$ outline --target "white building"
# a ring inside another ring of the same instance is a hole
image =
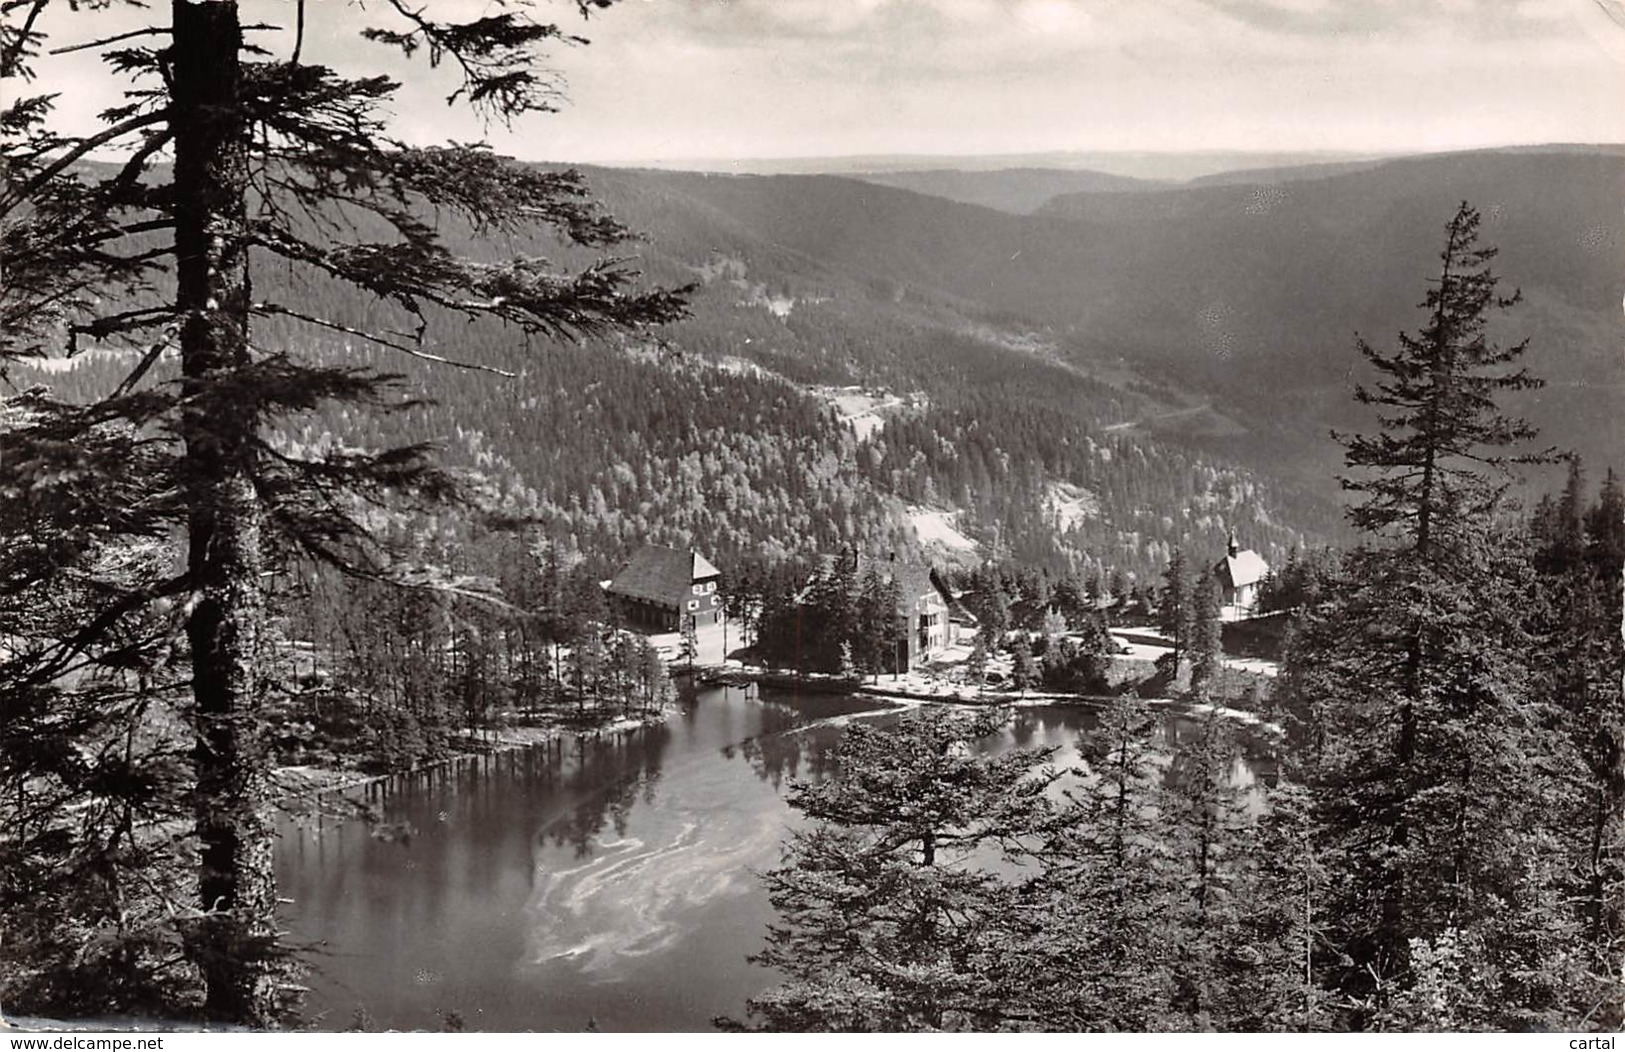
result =
[[[1252,616],[1258,603],[1260,585],[1269,573],[1269,565],[1253,550],[1240,550],[1234,531],[1229,534],[1227,556],[1213,566],[1213,575],[1220,588],[1220,616],[1222,621],[1236,621]]]

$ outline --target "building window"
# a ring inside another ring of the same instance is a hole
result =
[[[690,611],[697,611],[699,607],[699,604],[697,600],[689,600],[687,603],[687,609]]]

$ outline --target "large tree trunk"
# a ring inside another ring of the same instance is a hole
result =
[[[172,52],[177,292],[184,390],[192,401],[182,422],[189,504],[189,569],[196,599],[188,624],[196,718],[196,827],[200,850],[199,890],[204,916],[188,943],[206,986],[205,1014],[214,1019],[262,1026],[274,1021],[275,1000],[269,966],[275,945],[272,829],[266,811],[267,772],[256,713],[260,689],[256,666],[262,620],[260,532],[261,512],[253,478],[256,414],[221,396],[221,381],[249,365],[248,330],[249,298],[246,208],[248,146],[240,99],[242,75],[237,3],[177,0],[172,5]]]

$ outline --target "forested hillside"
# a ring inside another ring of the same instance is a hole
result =
[[[983,171],[936,169],[862,172],[852,174],[865,182],[892,187],[1017,214],[1030,213],[1055,197],[1063,194],[1138,190],[1147,191],[1178,185],[1149,179],[1135,178],[1088,170],[1018,167]]]
[[[1600,460],[1614,457],[1625,443],[1618,407],[1625,390],[1614,327],[1625,230],[1617,204],[1625,178],[1625,163],[1616,152],[1483,152],[1396,160],[1362,171],[1288,183],[1201,187],[1169,195],[1071,196],[1051,202],[1044,214],[1070,218],[1138,283],[1115,279],[1104,294],[1118,304],[1109,321],[1109,337],[1137,361],[1171,370],[1257,417],[1273,417],[1287,427],[1347,419],[1347,380],[1357,363],[1352,334],[1382,339],[1417,318],[1415,290],[1436,260],[1428,241],[1441,216],[1465,199],[1483,211],[1487,235],[1501,248],[1496,267],[1508,287],[1522,290],[1524,303],[1496,325],[1505,339],[1530,338],[1530,367],[1549,379],[1547,390],[1517,403],[1554,443]]]
[[[291,281],[274,267],[256,281],[256,294],[331,324],[321,328],[274,313],[259,323],[265,346],[310,349],[333,363],[403,373],[406,391],[433,390],[434,401],[396,414],[330,406],[281,425],[294,452],[426,442],[446,447],[451,465],[476,472],[493,509],[539,518],[548,537],[608,572],[642,542],[698,546],[728,566],[745,556],[807,555],[856,544],[867,550],[917,550],[910,508],[960,513],[956,525],[990,553],[1092,574],[1117,569],[1149,581],[1174,543],[1203,541],[1216,551],[1232,527],[1272,556],[1337,531],[1335,511],[1303,488],[1273,483],[1234,462],[1136,433],[1124,426],[1139,417],[1181,411],[1195,396],[1076,368],[1039,330],[973,315],[974,305],[945,296],[921,297],[873,275],[827,266],[764,241],[743,224],[673,196],[665,176],[598,172],[611,203],[647,231],[646,217],[690,224],[682,234],[651,232],[640,261],[651,280],[694,284],[690,320],[667,328],[661,343],[541,342],[491,322],[470,323],[431,312],[424,347],[433,354],[482,367],[473,371],[420,362],[341,330],[375,328],[375,307],[365,296],[320,280]],[[42,383],[75,402],[109,391],[121,380],[124,362],[90,353],[48,371],[19,365],[10,379],[19,389]],[[859,435],[828,403],[828,388],[851,384],[909,396],[908,405]],[[479,252],[469,232],[450,226],[451,243]],[[515,247],[545,253],[557,247],[533,242]]]
[[[832,176],[741,177],[596,169],[589,178],[613,212],[645,235],[636,262],[653,281],[694,284],[690,319],[666,329],[661,345],[537,343],[499,325],[429,316],[429,351],[515,373],[513,379],[432,366],[436,405],[367,422],[311,417],[290,440],[375,445],[399,439],[445,443],[455,463],[478,469],[509,510],[540,514],[552,538],[610,565],[643,540],[699,545],[727,563],[743,553],[915,546],[910,505],[963,513],[958,525],[984,548],[1055,566],[1123,568],[1148,581],[1175,543],[1216,550],[1231,527],[1272,560],[1299,543],[1340,540],[1326,424],[1345,420],[1349,379],[1360,375],[1353,333],[1383,334],[1412,320],[1414,289],[1434,260],[1428,236],[1461,196],[1481,204],[1508,284],[1523,284],[1526,301],[1505,324],[1531,340],[1530,361],[1551,386],[1521,399],[1550,441],[1604,463],[1625,443],[1615,406],[1625,390],[1609,338],[1617,248],[1625,239],[1611,202],[1619,184],[1619,158],[1600,152],[1419,157],[1311,180],[1065,195],[1028,218]],[[361,295],[267,270],[256,291],[342,326],[368,328],[376,311]],[[334,331],[273,317],[262,328],[272,343],[322,346],[333,360],[405,371],[415,385],[427,366]],[[862,437],[844,425],[816,389],[849,385],[908,400]],[[93,388],[96,366],[45,375],[14,369],[13,383]],[[466,251],[491,253],[449,218],[449,241]],[[569,256],[555,244],[507,240],[500,248]],[[1060,487],[1085,498],[1059,509]]]
[[[921,709],[895,728],[856,725],[843,737],[832,777],[793,785],[789,799],[808,821],[786,836],[781,864],[762,876],[777,915],[758,958],[784,977],[727,1026],[750,1030],[1537,1031],[1620,1028],[1625,768],[1621,768],[1619,582],[1625,563],[1625,497],[1612,470],[1594,492],[1578,459],[1569,459],[1565,486],[1524,519],[1499,500],[1510,468],[1542,460],[1527,422],[1502,410],[1500,398],[1541,383],[1521,367],[1522,348],[1485,337],[1485,321],[1511,303],[1498,289],[1479,213],[1464,204],[1448,225],[1437,277],[1425,288],[1426,325],[1388,346],[1360,346],[1379,382],[1356,389],[1370,426],[1340,439],[1360,546],[1294,563],[1268,589],[1287,637],[1279,679],[1249,698],[1226,683],[1216,575],[1204,570],[1193,587],[1177,553],[1157,611],[1176,648],[1158,661],[1171,674],[1189,665],[1187,700],[1202,703],[1200,724],[1176,740],[1166,776],[1152,761],[1154,722],[1144,700],[1118,692],[1077,746],[1088,768],[1065,770],[1050,747],[978,753],[973,743],[1004,731],[1002,716]],[[979,582],[980,648],[1007,650],[1015,689],[1068,678],[1070,689],[1102,690],[1088,647],[1057,646],[1067,625],[1059,586],[1041,630],[1002,615],[1003,584]],[[1277,768],[1251,787],[1232,773],[1239,753],[1233,705],[1267,716]]]
[[[930,5],[667,5],[653,50],[612,48],[593,141],[535,124],[580,83],[560,51],[614,2],[247,4],[240,0],[2,0],[0,7],[0,1008],[48,1029],[1618,1030],[1625,1026],[1625,365],[1618,356],[1621,149],[1556,146],[1380,161],[1354,155],[1236,155],[1277,170],[1141,187],[1129,177],[1220,173],[1224,154],[1120,154],[1115,174],[735,176],[536,164],[606,149],[652,119],[662,143],[769,142],[671,90],[673,62],[757,53],[768,67],[723,89],[812,147],[813,121],[901,148],[942,138],[906,95],[844,88],[921,87],[954,125],[975,114],[943,88],[1008,74],[1029,100],[1097,104],[1138,92],[1033,91],[1027,56],[1070,22],[1055,6],[977,24]],[[1220,67],[1161,32],[1229,36],[1226,19],[1108,40],[1136,63],[1169,51],[1183,92]],[[1219,143],[1278,107],[1250,110],[1227,75],[1216,126],[1157,132]],[[788,61],[793,38],[847,72],[839,86]],[[1383,114],[1408,136],[1447,126],[1448,112]],[[812,109],[754,105],[797,78]],[[979,129],[1019,144],[1013,106]],[[1475,76],[1499,43],[1464,37]]]
[[[1202,537],[1217,551],[1227,530],[1237,528],[1261,548],[1282,552],[1305,541],[1305,533],[1267,484],[1243,469],[1145,438],[1095,429],[1071,400],[1087,387],[1055,365],[944,337],[958,356],[915,401],[862,441],[818,394],[758,369],[723,367],[700,355],[567,344],[527,358],[494,345],[479,357],[516,367],[516,378],[390,360],[385,352],[336,343],[327,350],[336,361],[403,370],[435,385],[435,401],[393,414],[342,409],[309,414],[288,426],[282,439],[294,453],[423,441],[441,443],[451,464],[477,476],[486,504],[509,515],[538,516],[550,538],[606,572],[643,542],[699,546],[727,566],[746,556],[810,555],[854,544],[871,551],[917,551],[921,546],[909,522],[910,506],[964,511],[958,526],[1008,558],[1084,572],[1117,568],[1149,581],[1172,545]],[[111,388],[123,373],[118,359],[89,355],[68,371],[31,375],[14,369],[14,381],[49,382],[59,395],[79,399]],[[1336,526],[1328,515],[1310,522],[1326,532]],[[478,353],[475,340],[466,340],[459,353]]]
[[[1319,178],[1064,196],[1030,217],[824,176],[745,177],[670,173],[594,172],[594,184],[630,222],[649,232],[658,255],[692,259],[717,251],[743,259],[755,283],[812,297],[842,274],[880,299],[1045,333],[1059,358],[1119,387],[1154,380],[1211,398],[1225,425],[1198,428],[1205,443],[1254,464],[1325,481],[1336,463],[1324,426],[1350,420],[1345,390],[1360,369],[1354,334],[1379,337],[1415,320],[1415,288],[1436,260],[1430,234],[1463,199],[1478,205],[1502,254],[1497,264],[1508,285],[1523,289],[1525,305],[1504,321],[1506,337],[1531,337],[1531,366],[1551,380],[1548,389],[1521,405],[1557,444],[1603,461],[1625,445],[1616,408],[1625,382],[1616,352],[1617,271],[1625,230],[1617,205],[1624,171],[1617,152],[1579,149],[1451,154],[1402,159]]]

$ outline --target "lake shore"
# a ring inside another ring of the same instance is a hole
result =
[[[740,686],[748,684],[791,692],[860,695],[907,703],[932,702],[966,706],[1001,707],[1072,706],[1102,708],[1119,695],[1039,691],[1016,691],[985,688],[979,692],[969,685],[950,683],[917,671],[868,682],[826,673],[799,673],[730,662],[725,666],[694,670],[695,682],[713,686]],[[1145,705],[1195,714],[1217,711],[1221,716],[1280,735],[1283,729],[1256,712],[1178,697],[1143,698]]]
[[[621,733],[665,722],[672,710],[668,705],[647,716],[619,718],[597,727],[576,727],[560,724],[511,726],[465,731],[453,738],[453,755],[393,771],[373,772],[314,764],[281,765],[272,770],[273,796],[285,803],[302,798],[318,797],[352,790],[399,777],[457,765],[491,755],[535,747],[564,739]]]

